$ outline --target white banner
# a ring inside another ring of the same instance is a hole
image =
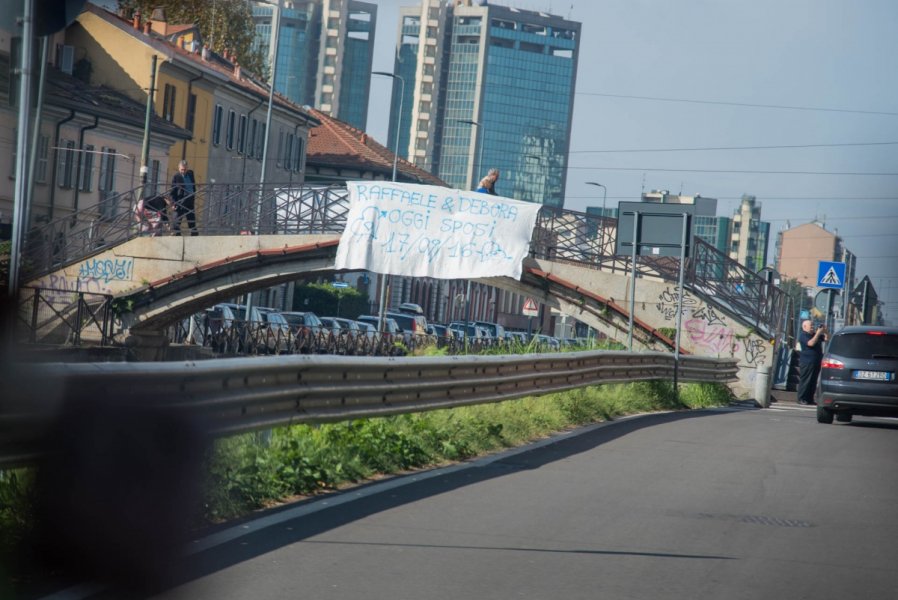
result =
[[[346,227],[340,241],[336,257],[336,269],[362,269],[384,274],[445,279],[464,279],[506,275],[520,280],[523,258],[528,254],[530,240],[540,205],[481,193],[434,186],[376,181],[347,182],[350,201]]]

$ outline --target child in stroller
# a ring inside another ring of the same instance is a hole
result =
[[[140,234],[144,236],[148,236],[152,237],[162,235],[165,231],[168,220],[166,212],[168,206],[166,198],[160,195],[156,195],[146,198],[141,198],[135,208],[135,219],[137,220]]]

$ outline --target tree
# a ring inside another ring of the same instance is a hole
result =
[[[119,9],[128,19],[138,9],[144,19],[148,19],[155,8],[161,8],[165,11],[166,19],[171,24],[197,24],[206,45],[221,55],[227,50],[236,55],[238,62],[242,67],[264,79],[267,75],[266,60],[259,52],[253,49],[255,28],[249,3],[243,0],[165,0],[119,0]]]

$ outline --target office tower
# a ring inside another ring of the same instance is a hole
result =
[[[473,189],[489,168],[496,167],[502,172],[496,191],[501,195],[560,207],[563,203],[581,24],[545,13],[461,0],[450,3],[440,0],[423,0],[419,6],[401,9],[395,71],[405,82],[394,82],[389,147],[393,147],[399,108],[399,91],[404,87],[400,132],[400,155],[459,189]]]
[[[354,0],[313,0],[301,1],[281,0],[275,89],[299,105],[309,105],[362,129],[366,126],[377,9],[376,4]],[[255,47],[269,57],[269,65],[273,56],[271,40],[276,8],[273,4],[252,1],[252,10],[256,28]]]
[[[758,271],[767,266],[766,258],[769,241],[770,223],[760,221],[761,206],[757,202],[755,196],[742,195],[740,207],[733,214],[731,225],[729,256],[733,259],[754,271]]]

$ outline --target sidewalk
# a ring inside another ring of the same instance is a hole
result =
[[[775,402],[772,401],[771,404],[790,404],[797,405],[797,393],[794,391],[789,391],[773,389],[771,391],[771,396]]]

